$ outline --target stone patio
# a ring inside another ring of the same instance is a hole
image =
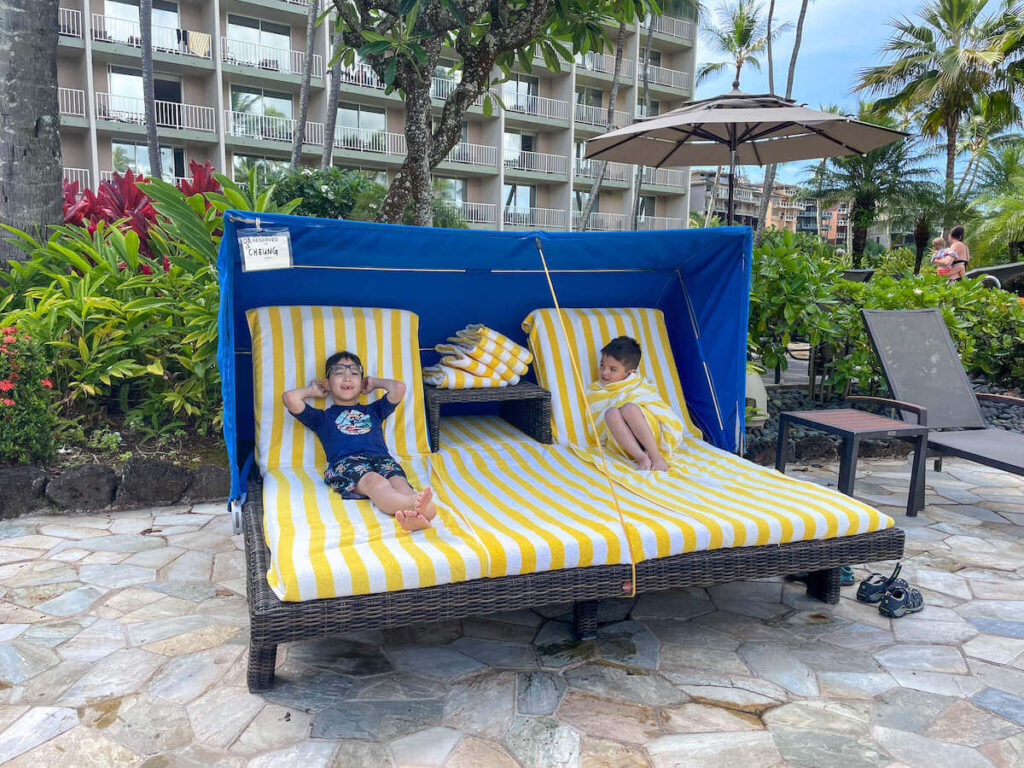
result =
[[[731,584],[602,603],[599,638],[578,644],[571,637],[566,604],[283,647],[276,687],[264,696],[248,694],[245,684],[247,614],[240,543],[221,504],[71,517],[27,517],[0,523],[0,763],[12,766],[328,766],[444,766],[451,768],[694,766],[801,766],[963,768],[1024,765],[1024,479],[955,461],[929,476],[928,510],[915,520],[902,515],[909,472],[904,461],[862,461],[858,493],[895,518],[908,534],[904,575],[926,595],[925,612],[893,622],[854,600],[850,587],[837,607],[807,600],[801,584],[776,580]],[[792,473],[835,485],[835,468],[793,468]]]

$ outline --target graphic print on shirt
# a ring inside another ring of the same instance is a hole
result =
[[[346,410],[341,412],[336,419],[335,423],[339,431],[347,435],[364,435],[371,431],[373,423],[371,415],[359,410]]]

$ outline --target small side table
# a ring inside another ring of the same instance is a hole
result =
[[[439,450],[440,409],[444,403],[498,402],[500,417],[541,443],[550,444],[552,440],[551,433],[551,396],[549,391],[531,382],[522,381],[514,386],[496,388],[458,389],[443,389],[424,384],[430,446],[433,453]]]
[[[867,439],[892,438],[909,442],[915,447],[906,515],[915,516],[924,506],[924,477],[926,469],[928,427],[896,420],[863,411],[848,409],[784,412],[780,414],[776,469],[783,473],[786,465],[786,450],[790,427],[798,424],[838,436],[842,441],[838,487],[839,491],[847,495],[853,495],[860,441]]]

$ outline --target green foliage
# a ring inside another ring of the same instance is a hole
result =
[[[301,203],[293,210],[296,214],[323,218],[342,219],[351,218],[353,209],[362,196],[380,185],[362,171],[332,167],[325,170],[304,168],[299,170],[289,170],[276,175],[272,199],[281,205],[292,199],[301,199]]]
[[[6,325],[0,329],[0,464],[10,462],[45,462],[54,455],[54,420],[52,406],[52,383],[41,346],[24,327]]]

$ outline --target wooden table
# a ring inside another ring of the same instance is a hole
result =
[[[531,382],[522,381],[516,385],[493,388],[443,389],[425,384],[424,389],[431,452],[439,451],[439,428],[441,405],[448,403],[499,402],[499,416],[541,443],[551,444],[551,396],[549,391]]]
[[[790,427],[797,424],[835,435],[842,440],[838,489],[846,495],[853,496],[857,462],[860,442],[866,439],[897,439],[909,442],[915,447],[906,515],[915,516],[924,506],[924,485],[927,451],[928,427],[909,423],[854,409],[784,412],[780,415],[776,462],[776,469],[783,473],[786,465],[786,447]]]

